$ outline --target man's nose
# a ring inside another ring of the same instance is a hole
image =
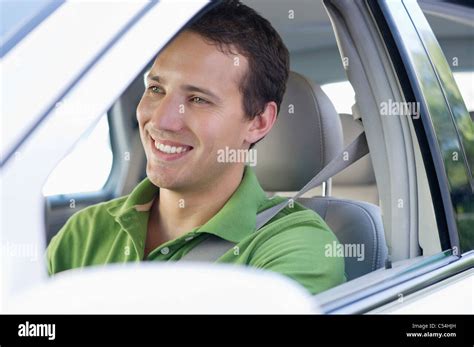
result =
[[[156,129],[163,130],[172,131],[176,132],[181,130],[184,125],[184,117],[185,111],[184,104],[178,96],[166,95],[161,99],[159,103],[153,111],[152,116],[152,121]]]

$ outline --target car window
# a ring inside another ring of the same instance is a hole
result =
[[[2,57],[25,36],[39,24],[58,7],[60,6],[63,1],[55,0],[45,0],[41,1],[37,0],[2,0],[0,4],[1,9],[0,14],[1,21],[0,30],[0,57]]]
[[[455,18],[442,17],[442,13],[435,14],[425,13],[427,19],[446,58],[462,98],[469,113],[474,111],[474,61],[472,58],[474,55],[474,27],[471,22],[469,26]],[[465,135],[465,131],[460,131],[459,136],[463,141],[465,156],[470,167],[471,173],[474,168],[474,149],[471,141],[466,141]],[[466,124],[457,116],[455,116],[458,130],[465,129],[470,127],[472,132],[472,125]],[[470,116],[472,121],[473,114],[471,113]],[[474,182],[470,182],[474,187]],[[454,112],[456,115],[460,112]]]
[[[450,83],[448,74],[441,75],[447,70],[442,71],[438,70],[452,114],[452,119],[459,144],[459,149],[446,154],[450,155],[450,159],[445,161],[450,182],[451,198],[455,207],[456,221],[461,247],[464,251],[474,248],[474,235],[472,231],[472,224],[474,220],[474,202],[473,198],[474,186],[474,125],[472,121],[474,108],[474,62],[472,58],[474,54],[474,27],[471,22],[467,23],[461,17],[472,10],[467,9],[452,16],[447,16],[442,8],[432,12],[425,9],[425,15],[443,53],[456,83]],[[462,100],[466,108],[461,104]]]
[[[459,72],[454,72],[453,75],[455,79],[457,85],[459,89],[467,109],[471,114],[471,119],[474,111],[474,70],[471,71]]]
[[[101,190],[107,181],[111,171],[113,158],[109,132],[108,118],[104,115],[91,131],[84,136],[75,146],[71,152],[64,158],[60,162],[52,172],[43,187],[43,195],[47,196],[76,193],[91,192]]]
[[[341,81],[343,82],[328,83],[321,86],[323,90],[332,102],[336,109],[337,113],[341,114],[342,113],[348,114],[352,114],[352,109],[351,109],[355,102],[355,93],[349,81]]]

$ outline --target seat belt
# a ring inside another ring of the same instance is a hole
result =
[[[356,137],[356,139],[345,148],[339,155],[334,158],[315,176],[298,192],[291,198],[284,201],[270,208],[259,213],[256,218],[256,232],[260,229],[267,223],[291,202],[296,200],[308,191],[320,185],[364,156],[369,153],[369,149],[364,131]],[[213,235],[205,240],[192,249],[180,259],[187,261],[200,261],[213,262],[233,247],[234,243],[228,241]]]
[[[212,262],[216,261],[218,258],[234,247],[234,243],[231,242],[209,233],[209,237],[197,245],[181,258],[180,261]]]

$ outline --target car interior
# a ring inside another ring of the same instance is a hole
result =
[[[377,106],[382,99],[402,100],[387,53],[381,47],[373,28],[365,21],[357,3],[347,2],[340,5],[329,4],[326,11],[322,1],[271,1],[245,0],[245,4],[255,9],[270,21],[281,35],[290,52],[291,71],[278,120],[269,135],[256,145],[258,159],[255,171],[260,183],[268,195],[276,194],[290,197],[302,187],[363,131],[367,134],[370,153],[317,188],[306,193],[299,202],[318,213],[335,233],[341,244],[364,244],[366,257],[361,261],[356,258],[346,258],[346,276],[349,281],[383,268],[388,264],[421,258],[440,252],[442,248],[426,173],[413,126],[406,118],[381,118]],[[151,63],[135,79],[103,117],[108,124],[112,160],[107,178],[98,191],[53,194],[45,198],[45,216],[48,243],[70,216],[81,208],[127,194],[145,177],[146,160],[139,136],[135,110],[144,90],[143,77]],[[474,73],[474,62],[469,59],[474,49],[468,42],[474,38],[474,33],[466,25],[441,17],[432,8],[425,13],[449,62],[456,56],[457,65],[451,66],[454,72]],[[79,164],[93,170],[97,164],[90,160]],[[350,12],[353,22],[344,20]],[[474,105],[467,105],[472,116]],[[463,93],[473,93],[472,87]],[[361,36],[348,34],[356,32]]]

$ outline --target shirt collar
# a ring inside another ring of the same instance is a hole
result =
[[[205,232],[210,233],[235,243],[239,242],[254,231],[256,227],[256,216],[262,203],[266,201],[266,195],[259,183],[256,176],[250,167],[246,165],[242,180],[239,186],[230,198],[217,214],[213,216],[210,220],[198,229],[198,232]]]
[[[197,233],[210,233],[234,243],[237,243],[254,231],[256,226],[256,216],[261,205],[267,200],[266,195],[260,185],[254,172],[249,166],[245,166],[244,173],[242,180],[238,187],[222,208],[207,222],[196,230]],[[159,192],[159,188],[152,183],[147,177],[141,182],[139,183],[122,204],[110,207],[107,211],[127,230],[132,229],[136,231],[135,237],[142,238],[146,237],[146,227],[147,219],[141,218],[138,220],[136,217],[137,212],[148,212],[139,214],[148,217],[148,213],[155,197]]]

